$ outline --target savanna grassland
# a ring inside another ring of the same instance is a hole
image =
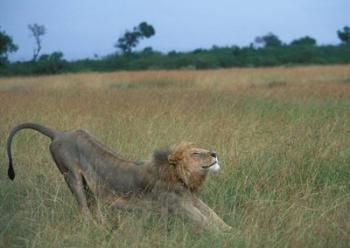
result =
[[[158,71],[68,74],[55,76],[0,78],[0,247],[282,247],[349,247],[350,243],[350,65],[283,68],[211,70],[205,71]],[[17,174],[14,182],[7,179],[7,159],[5,153],[5,143],[9,129],[16,124],[28,121],[37,122],[61,130],[85,128],[107,146],[130,159],[147,158],[152,150],[186,140],[202,147],[215,149],[218,153],[222,168],[220,172],[211,176],[200,193],[202,199],[235,229],[230,233],[220,234],[203,230],[178,218],[167,218],[144,211],[125,212],[113,211],[101,203],[98,211],[109,220],[105,225],[85,220],[79,214],[76,202],[51,158],[48,149],[49,139],[33,131],[23,130],[15,137],[13,145],[14,165]]]

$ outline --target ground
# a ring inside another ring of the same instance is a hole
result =
[[[349,247],[350,237],[350,65],[314,66],[303,67],[193,71],[189,70],[68,74],[53,76],[0,78],[0,246],[62,247],[276,247]],[[76,203],[58,170],[51,159],[48,148],[49,139],[33,131],[22,131],[15,137],[13,145],[14,166],[17,173],[15,181],[7,179],[7,159],[5,153],[6,137],[10,128],[20,122],[36,122],[61,130],[85,128],[104,144],[130,159],[146,158],[156,148],[178,143],[185,140],[193,142],[199,146],[217,151],[222,170],[209,178],[200,194],[202,199],[235,229],[229,234],[217,234],[204,231],[178,218],[165,218],[153,213],[113,211],[101,203],[98,211],[109,220],[105,225],[84,220],[79,214]]]

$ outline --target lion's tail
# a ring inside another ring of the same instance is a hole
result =
[[[16,126],[17,127],[12,128],[7,139],[7,153],[9,161],[8,173],[8,177],[12,180],[15,178],[15,174],[14,170],[13,165],[11,150],[11,146],[12,140],[15,134],[22,129],[33,129],[47,136],[52,140],[60,133],[56,131],[41,125],[33,123],[24,123]]]

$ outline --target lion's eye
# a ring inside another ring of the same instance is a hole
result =
[[[199,152],[193,152],[192,155],[195,156],[200,156],[202,154]]]

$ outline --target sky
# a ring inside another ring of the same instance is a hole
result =
[[[350,25],[350,0],[212,0],[126,0],[122,1],[114,0],[0,0],[0,28],[13,38],[15,44],[19,45],[19,50],[9,57],[11,61],[20,60],[28,60],[32,58],[35,43],[28,28],[29,24],[37,23],[46,27],[47,32],[42,38],[42,53],[50,53],[56,51],[62,51],[66,59],[72,60],[84,58],[91,58],[95,55],[104,56],[118,50],[113,46],[118,39],[126,30],[130,30],[144,20],[155,27],[156,35],[140,42],[138,49],[150,46],[159,51],[166,52],[173,50],[180,51],[188,51],[200,48],[209,48],[214,45],[221,46],[247,46],[257,37],[273,31],[284,43],[308,35],[316,39],[319,44],[338,44],[339,40],[336,35],[336,31]]]

